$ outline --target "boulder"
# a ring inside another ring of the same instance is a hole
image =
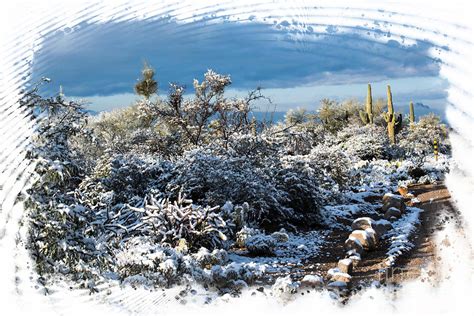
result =
[[[328,270],[327,274],[329,278],[330,279],[334,274],[339,273],[340,273],[340,272],[339,268],[335,267],[337,268],[332,268]]]
[[[371,228],[369,233],[368,230],[355,230],[350,234],[349,239],[357,240],[359,244],[363,247],[363,250],[371,250],[375,249],[376,245],[375,240],[375,236],[373,236],[374,232]],[[359,251],[356,252],[360,253]]]
[[[333,282],[338,281],[346,283],[346,284],[351,282],[352,277],[349,274],[341,272],[336,272],[330,277],[330,281]]]
[[[392,224],[387,220],[385,219],[381,219],[377,221],[375,221],[372,225],[372,227],[378,235],[380,237],[384,235],[386,233],[393,228]]]
[[[352,251],[359,254],[363,254],[364,253],[364,249],[363,245],[359,242],[359,240],[353,237],[349,236],[349,238],[345,241],[345,245],[344,246],[347,251]]]
[[[405,185],[401,185],[397,188],[399,189],[397,190],[400,194],[400,195],[404,197],[405,196],[408,194],[408,187]]]
[[[382,209],[385,212],[391,208],[393,207],[397,209],[403,214],[406,208],[406,205],[402,196],[398,195],[395,195],[391,193],[387,193],[383,196],[382,201],[383,204]]]
[[[374,221],[372,218],[368,217],[360,217],[353,221],[352,225],[351,226],[352,230],[364,230],[367,228],[373,228],[373,225]]]
[[[351,255],[347,258],[350,259],[352,261],[353,267],[357,267],[359,264],[361,260],[361,256],[358,254],[353,254],[355,255]]]
[[[379,236],[373,228],[368,228],[364,230],[366,233],[369,240],[369,245],[371,245],[371,249],[376,249],[379,243]]]
[[[336,290],[340,290],[345,289],[347,288],[347,284],[346,282],[338,281],[333,281],[335,282],[331,282],[327,285],[328,289]]]
[[[384,218],[388,220],[392,220],[393,222],[393,218],[397,219],[401,217],[402,214],[399,209],[395,208],[396,207],[391,207],[385,212],[384,217]]]
[[[318,275],[305,275],[301,281],[301,286],[314,287],[321,287],[324,283],[324,281],[322,277]]]
[[[353,263],[351,259],[349,258],[345,258],[347,259],[343,259],[339,260],[338,265],[338,269],[342,272],[348,274],[352,274],[353,268]]]

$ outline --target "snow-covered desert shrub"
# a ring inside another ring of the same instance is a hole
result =
[[[187,153],[185,157],[177,162],[174,168],[173,176],[166,187],[169,192],[175,192],[182,191],[195,202],[204,205],[224,205],[228,200],[237,205],[245,202],[249,204],[248,220],[254,223],[273,222],[291,218],[292,210],[284,206],[287,193],[277,188],[275,183],[263,169],[257,167],[243,157],[234,157],[215,155],[207,150],[196,150]]]
[[[100,204],[112,206],[123,203],[133,204],[132,199],[141,199],[148,193],[162,192],[164,184],[172,167],[171,162],[157,159],[152,156],[140,156],[131,154],[121,155],[121,154],[110,156],[105,154],[98,162],[91,174],[85,178],[79,187],[82,201],[92,206]]]
[[[226,233],[228,234],[231,229],[216,211],[219,207],[203,207],[192,203],[192,201],[179,196],[175,202],[172,202],[168,199],[157,199],[152,195],[145,196],[144,207],[134,207],[129,205],[125,205],[121,214],[116,214],[112,220],[107,220],[103,225],[107,226],[116,234],[121,234],[127,236],[133,235],[146,236],[152,236],[157,242],[169,244],[173,246],[177,245],[180,239],[185,239],[190,249],[199,249],[199,247],[207,247],[212,249],[223,246],[223,244],[227,239]]]
[[[300,282],[296,282],[292,280],[290,276],[286,276],[284,277],[280,277],[277,279],[272,287],[272,295],[286,301],[291,299],[293,294],[297,293],[298,290],[300,286]]]
[[[289,239],[289,238],[288,234],[283,231],[276,231],[271,234],[271,237],[275,239],[278,243],[279,242],[283,243],[288,241]]]
[[[409,158],[419,160],[421,165],[427,156],[433,155],[434,150],[433,148],[434,140],[437,140],[438,144],[438,151],[441,153],[446,154],[450,152],[450,144],[447,135],[447,127],[441,123],[440,117],[433,114],[423,116],[412,126],[403,130],[399,142],[399,146],[405,151],[405,155]]]
[[[140,237],[134,237],[121,244],[119,249],[115,252],[114,257],[116,261],[114,267],[124,284],[156,286],[161,287],[167,287],[179,281],[180,277],[188,271],[182,255],[176,252],[171,248],[162,246],[145,237]],[[136,282],[138,276],[144,277],[139,282]]]
[[[364,160],[381,159],[388,157],[390,145],[386,130],[380,126],[372,125],[357,126],[351,125],[338,132],[336,139],[336,144],[351,158],[356,158]]]
[[[245,247],[245,244],[247,240],[251,237],[262,233],[261,231],[257,229],[244,226],[243,228],[236,233],[236,245],[239,247]]]
[[[258,234],[249,237],[245,241],[245,246],[249,253],[253,255],[260,256],[270,256],[274,255],[274,249],[276,245],[276,240],[271,236],[262,234]]]

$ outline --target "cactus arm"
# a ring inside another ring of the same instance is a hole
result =
[[[359,114],[360,118],[364,125],[368,124],[369,123],[369,119],[367,113],[363,111],[359,111]]]

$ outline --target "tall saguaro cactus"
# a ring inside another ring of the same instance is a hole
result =
[[[364,124],[373,124],[372,97],[371,90],[371,86],[372,85],[368,84],[367,97],[366,102],[365,111],[360,111],[359,114],[361,119]]]
[[[400,114],[395,114],[392,99],[392,95],[390,85],[387,85],[387,105],[388,111],[384,114],[384,118],[387,124],[387,129],[389,138],[391,143],[394,144],[396,143],[396,139],[395,137],[396,133],[398,133],[401,128],[402,124],[402,115]]]
[[[414,105],[412,101],[410,101],[409,108],[409,115],[410,123],[412,126],[415,122],[415,118]]]

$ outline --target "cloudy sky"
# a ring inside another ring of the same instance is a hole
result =
[[[294,107],[316,108],[322,98],[328,97],[340,100],[354,97],[362,100],[365,96],[367,82],[373,83],[374,97],[385,97],[385,85],[391,84],[395,103],[405,108],[410,100],[428,105],[438,111],[444,108],[447,83],[438,76],[439,68],[438,61],[430,56],[431,45],[420,41],[409,44],[390,38],[390,34],[374,34],[387,37],[384,42],[373,41],[357,34],[341,34],[336,27],[329,27],[323,32],[317,32],[310,26],[299,27],[297,32],[290,28],[291,22],[285,21],[263,23],[248,21],[244,23],[231,22],[209,23],[205,20],[193,23],[177,23],[167,18],[158,19],[116,23],[82,24],[47,35],[33,62],[33,80],[45,75],[53,80],[44,93],[57,93],[60,84],[69,98],[80,98],[89,101],[89,108],[96,111],[108,110],[129,105],[138,98],[133,94],[133,87],[140,75],[140,71],[145,61],[155,68],[161,97],[166,96],[169,82],[178,82],[192,88],[192,80],[202,78],[202,74],[210,68],[218,72],[231,75],[233,83],[228,96],[240,95],[257,86],[263,87],[265,95],[271,97],[279,112]]]

